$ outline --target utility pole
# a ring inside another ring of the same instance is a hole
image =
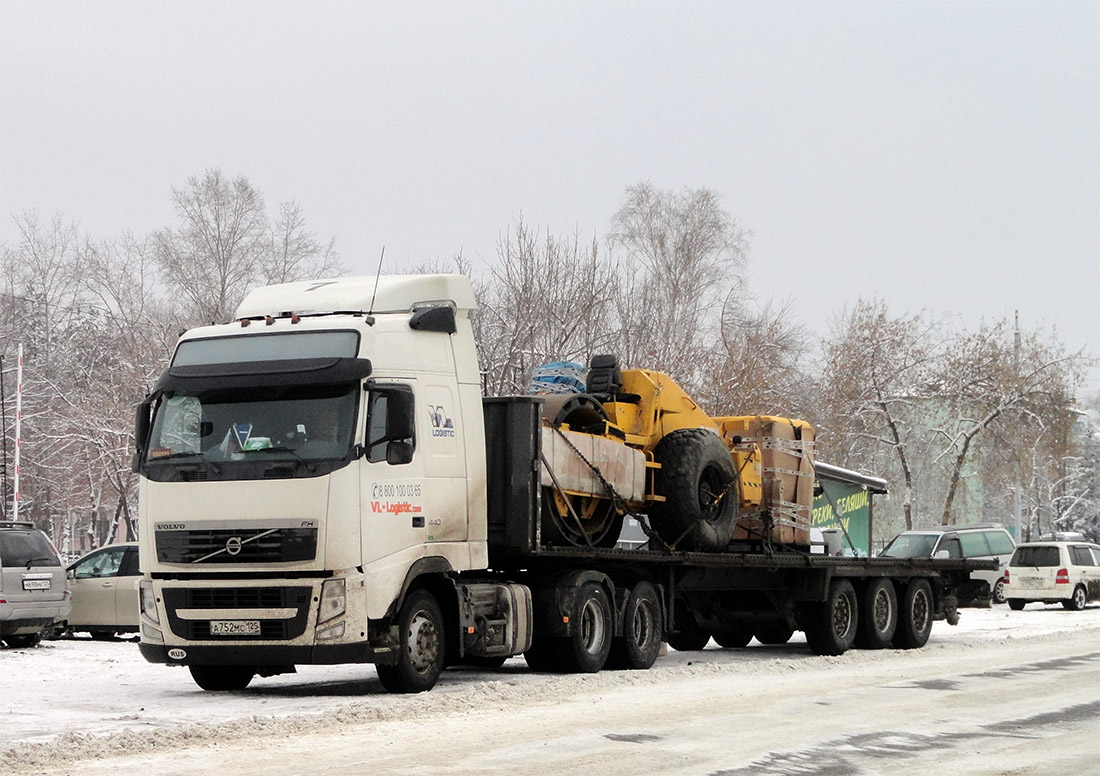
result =
[[[1022,464],[1019,458],[1020,450],[1016,449],[1016,480],[1014,491],[1015,538],[1017,542],[1024,541],[1022,522],[1022,499],[1021,468]],[[1017,391],[1019,387],[1021,339],[1019,325],[1019,313],[1016,309],[1015,315],[1014,350],[1014,375],[1017,382]]]

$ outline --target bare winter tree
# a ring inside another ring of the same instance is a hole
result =
[[[306,230],[300,209],[293,203],[284,203],[274,224],[268,217],[262,195],[243,176],[229,180],[217,169],[207,171],[202,178],[190,177],[185,188],[172,190],[172,199],[181,221],[179,228],[161,230],[154,235],[157,260],[165,281],[185,302],[185,317],[205,324],[230,318],[236,304],[250,288],[261,282],[276,282],[340,274],[343,270],[333,250],[333,243],[321,244],[313,233]]]
[[[591,354],[606,351],[611,345],[617,270],[599,251],[597,240],[583,244],[578,234],[566,239],[532,230],[521,219],[498,245],[498,261],[491,271],[491,280],[479,289],[479,309],[475,322],[486,391],[489,395],[525,392],[533,368],[548,361],[571,360],[585,362]]]
[[[624,363],[668,372],[683,382],[688,390],[698,391],[706,373],[699,368],[719,337],[721,303],[738,283],[738,273],[744,264],[749,237],[736,220],[721,208],[717,194],[706,189],[687,189],[682,192],[662,191],[645,182],[627,189],[625,202],[616,214],[609,241],[612,246],[624,250],[630,261],[617,292],[618,350]]]

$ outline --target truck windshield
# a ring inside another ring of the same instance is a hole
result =
[[[207,461],[212,463],[282,459],[301,462],[345,460],[351,451],[359,383],[348,385],[319,385],[214,389],[195,393],[177,392],[162,398],[156,406],[146,463],[150,469],[159,465]]]
[[[898,535],[881,554],[881,556],[899,558],[925,558],[930,557],[937,538],[936,534],[903,534]]]

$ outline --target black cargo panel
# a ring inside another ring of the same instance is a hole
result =
[[[504,397],[483,399],[487,463],[488,543],[491,565],[494,559],[532,552],[537,548],[537,529],[539,510],[539,469],[541,412],[539,400],[533,397]]]

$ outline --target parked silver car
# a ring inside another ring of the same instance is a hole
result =
[[[882,556],[898,558],[959,558],[989,560],[998,560],[999,568],[994,571],[974,571],[971,575],[972,580],[981,580],[988,584],[993,603],[1005,603],[1004,582],[1006,565],[1015,550],[1015,542],[1004,526],[993,524],[981,524],[910,530],[898,534],[882,552]]]
[[[1070,610],[1082,610],[1090,600],[1100,600],[1100,545],[1083,542],[1052,542],[1025,543],[1018,546],[1009,563],[1005,591],[1010,608],[1019,611],[1029,602],[1058,603]]]
[[[0,638],[10,647],[29,647],[37,645],[45,633],[68,614],[71,608],[71,598],[66,583],[66,574],[56,550],[46,535],[31,522],[13,521],[0,521]]]

